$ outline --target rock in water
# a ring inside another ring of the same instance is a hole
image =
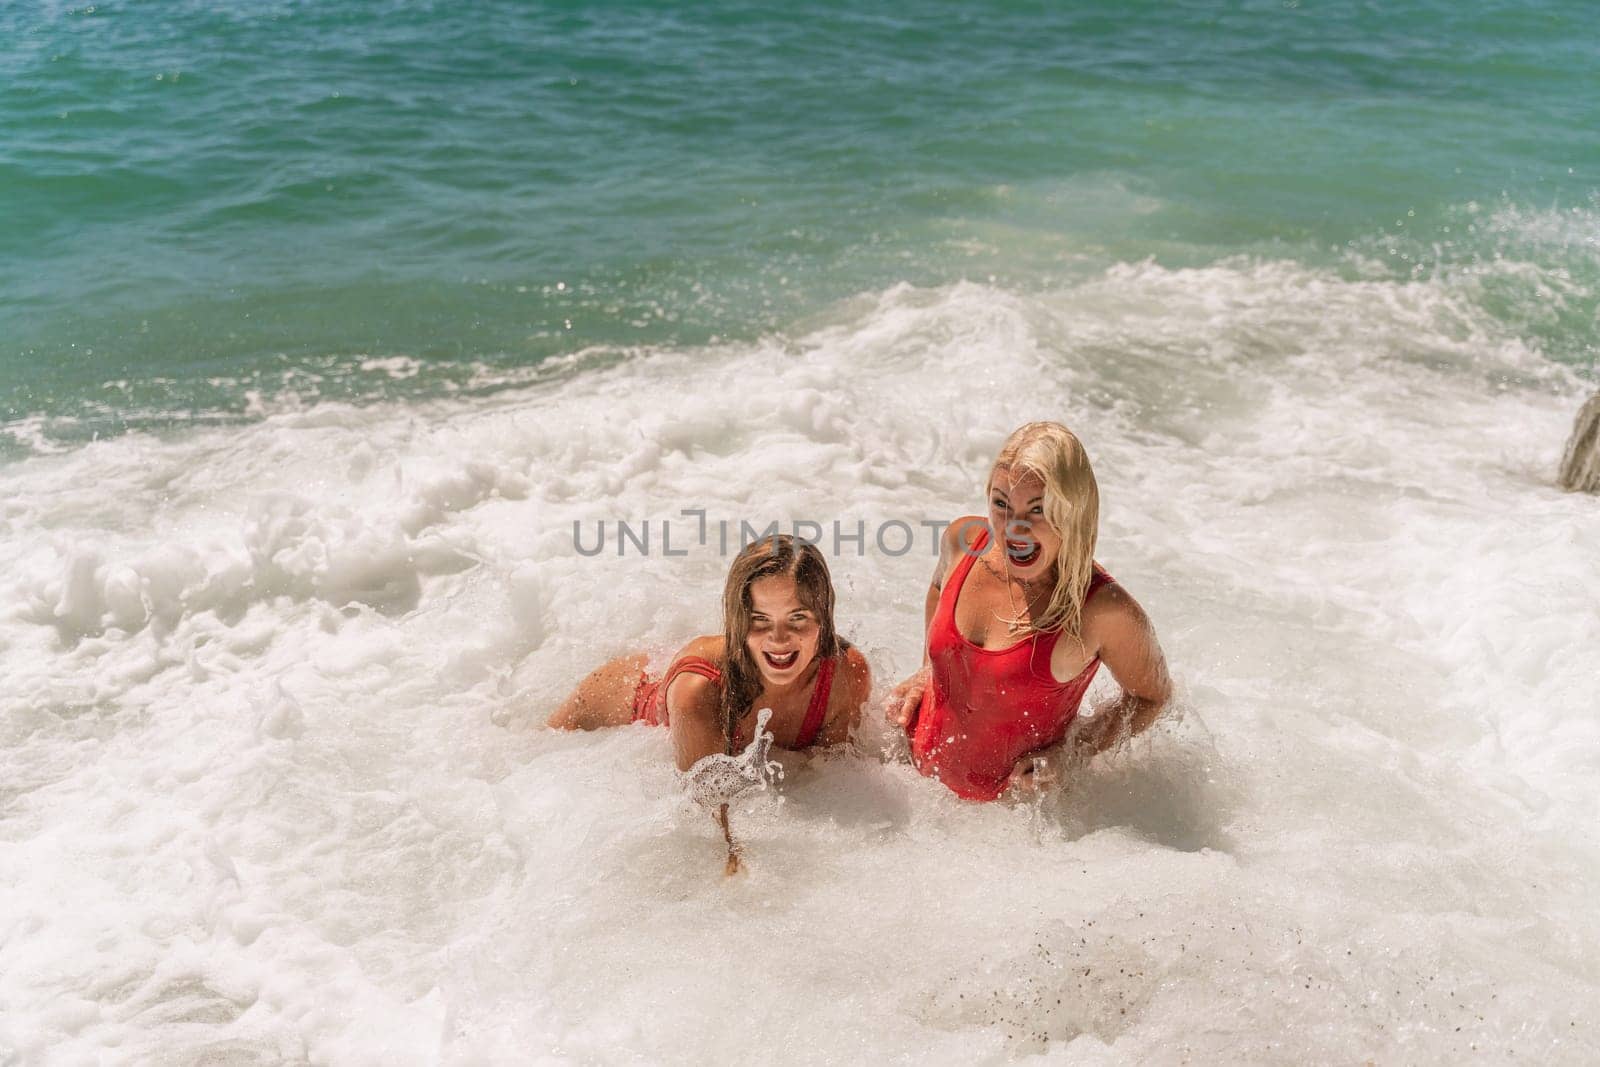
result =
[[[1559,479],[1562,488],[1571,491],[1600,492],[1600,392],[1587,401],[1580,411],[1563,458]]]

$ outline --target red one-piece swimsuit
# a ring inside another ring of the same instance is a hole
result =
[[[909,731],[914,762],[923,774],[936,777],[957,794],[972,800],[993,800],[1001,794],[1018,759],[1062,740],[1100,664],[1098,656],[1068,682],[1055,681],[1049,666],[1059,632],[1036,634],[1003,649],[987,650],[966,639],[956,627],[955,610],[962,586],[990,536],[984,531],[956,565],[942,592],[927,636],[932,678]],[[1096,564],[1085,601],[1113,579]]]

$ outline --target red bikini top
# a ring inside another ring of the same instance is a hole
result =
[[[1049,663],[1060,632],[1033,634],[1006,648],[988,650],[963,637],[955,622],[955,605],[974,562],[989,540],[985,531],[963,556],[946,582],[927,635],[932,677],[910,731],[914,761],[924,774],[936,775],[950,788],[965,798],[986,800],[998,797],[1018,758],[1061,741],[1101,661],[1096,656],[1073,680],[1056,681]],[[1096,565],[1085,600],[1113,579]]]
[[[827,657],[821,664],[814,684],[812,696],[794,745],[796,749],[808,748],[815,743],[825,721],[831,693],[831,685],[835,671],[837,657]],[[720,686],[722,677],[720,669],[711,661],[699,656],[684,656],[671,666],[659,686],[664,698],[668,688],[675,677],[684,672],[696,674]]]

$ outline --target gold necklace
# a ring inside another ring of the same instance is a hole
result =
[[[1014,635],[1031,628],[1031,619],[1024,620],[1022,612],[1017,609],[1012,583],[1016,581],[1023,585],[1026,598],[1026,580],[1011,578],[1008,565],[1006,574],[1002,574],[988,561],[986,552],[979,555],[978,559],[993,576],[1005,585],[1008,595],[1008,603],[1011,609],[1012,617],[1006,620],[999,612],[994,612],[995,617],[1006,624],[1008,633]]]

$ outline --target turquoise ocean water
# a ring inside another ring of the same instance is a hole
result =
[[[920,5],[773,4],[242,2],[0,7],[0,424],[0,449],[11,458],[119,432],[248,418],[282,398],[364,400],[471,390],[559,354],[778,336],[839,316],[857,294],[972,278],[1026,291],[1092,277],[1122,262],[1192,267],[1238,257],[1291,260],[1354,277],[1449,279],[1547,358],[1589,369],[1595,357],[1600,266],[1600,50],[1586,4],[1571,0],[1529,3],[935,3]],[[1509,259],[1533,270],[1492,270]]]

